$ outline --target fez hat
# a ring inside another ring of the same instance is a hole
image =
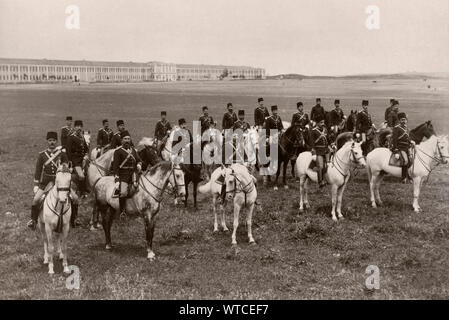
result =
[[[80,120],[75,120],[74,122],[74,126],[83,126],[83,122]]]
[[[161,116],[166,116],[167,114],[167,112],[165,111],[161,111]]]
[[[57,140],[58,139],[57,136],[57,132],[49,131],[51,132],[47,132],[47,134],[46,139],[48,140],[49,139],[53,139]]]
[[[243,110],[239,110],[238,113],[239,117],[241,115],[245,115],[245,111]]]
[[[124,121],[123,120],[119,120],[116,122],[117,126],[122,125],[124,125]]]
[[[183,118],[182,118],[178,120],[178,124],[181,125],[186,123],[186,120]]]
[[[233,106],[231,102],[229,102],[228,104],[227,102],[227,107],[232,106]]]
[[[109,122],[108,119],[105,119],[102,121],[103,125],[107,122]]]
[[[271,110],[274,111],[274,110],[278,110],[278,106],[277,105],[273,105],[272,107],[271,105]]]
[[[398,119],[400,119],[407,118],[406,113],[402,112],[401,111],[398,115]]]
[[[203,106],[202,109],[203,111],[209,108],[207,106]]]
[[[393,98],[391,100],[390,98],[390,103],[392,103],[396,100]]]
[[[335,99],[334,104],[340,104],[340,100],[339,99]]]
[[[125,130],[121,132],[120,135],[122,139],[125,137],[130,137],[130,133],[126,130]]]
[[[369,101],[367,100],[362,100],[362,106],[368,106],[369,105]]]
[[[264,101],[264,100],[261,96],[259,99],[258,97],[258,102]]]
[[[303,103],[301,102],[297,102],[297,107],[302,106],[303,106]]]
[[[392,106],[399,105],[399,101],[397,100],[393,100],[392,105]]]
[[[73,120],[72,116],[68,116],[67,115],[66,120]]]
[[[321,102],[321,98],[316,98],[316,102]]]

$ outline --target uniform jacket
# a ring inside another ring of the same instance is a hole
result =
[[[391,111],[392,113],[392,106],[391,106],[387,108],[385,112],[385,121],[388,121],[388,117],[390,113]]]
[[[155,129],[155,137],[159,140],[163,140],[166,136],[169,130],[173,129],[172,128],[171,124],[167,120],[163,122],[162,120],[161,120],[157,122]]]
[[[230,112],[226,112],[223,117],[222,124],[222,129],[232,129],[234,124],[238,119],[238,118],[235,112],[229,113]]]
[[[393,150],[395,150],[408,151],[408,150],[410,146],[410,139],[409,135],[408,128],[399,124],[400,125],[396,125],[393,129],[392,144]]]
[[[340,109],[334,108],[330,113],[330,121],[329,125],[331,126],[335,126],[340,124],[342,122],[344,115],[342,109]]]
[[[113,136],[111,140],[111,149],[114,149],[120,146],[121,146],[121,138],[120,131],[117,131]],[[134,145],[132,141],[131,142],[131,147],[135,146]]]
[[[88,152],[88,147],[86,142],[83,136],[79,135],[75,132],[68,137],[66,150],[67,152],[68,159],[72,162],[72,166],[81,166],[84,157]]]
[[[263,126],[266,119],[267,118],[269,117],[269,113],[267,108],[265,107],[261,108],[263,107],[258,106],[255,110],[254,112],[254,116],[255,126]]]
[[[357,123],[356,121],[357,128],[357,132],[362,133],[367,133],[367,132],[372,126],[372,122],[371,117],[368,112],[362,111],[357,114]]]
[[[210,127],[214,122],[213,118],[209,115],[208,116],[202,115],[199,119],[199,120],[201,124],[201,134],[205,133],[203,132],[209,129]]]
[[[245,121],[238,120],[234,123],[233,130],[240,129],[244,132],[248,130],[250,127],[249,123]]]
[[[112,129],[108,128],[107,129],[103,128],[100,128],[97,135],[97,147],[104,147],[112,142],[113,133]]]
[[[50,182],[54,182],[57,170],[59,165],[63,163],[68,163],[67,155],[64,149],[55,150],[51,151],[48,149],[39,153],[36,164],[34,177],[34,181],[35,185],[41,185],[44,187]]]
[[[64,149],[67,145],[67,141],[69,136],[74,132],[74,128],[67,126],[65,126],[61,128],[61,144]]]
[[[278,114],[277,116],[271,115],[271,116],[267,118],[265,122],[266,136],[268,137],[270,134],[270,129],[276,129],[279,131],[283,130],[284,128],[280,117]]]
[[[394,128],[395,126],[399,124],[398,113],[399,112],[391,111],[388,115],[387,123],[388,127]]]
[[[297,112],[293,114],[292,118],[291,125],[295,125],[296,122],[298,122],[301,127],[304,128],[309,122],[309,118],[307,114],[303,112],[302,113],[298,112]]]
[[[324,126],[321,130],[317,127],[314,127],[311,132],[311,142],[312,146],[315,150],[317,155],[324,155],[328,153],[329,152],[328,145],[327,130]]]
[[[320,118],[325,119],[325,112],[324,108],[320,105],[315,105],[312,109],[310,114],[311,120],[317,122],[317,118],[318,120]]]
[[[143,163],[136,151],[133,147],[126,149],[123,147],[121,147],[115,150],[113,159],[112,170],[113,174],[121,181],[129,183],[132,183],[132,177],[133,173],[137,171],[137,163]]]

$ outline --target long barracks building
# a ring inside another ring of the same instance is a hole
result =
[[[265,70],[260,68],[231,66],[178,64],[159,62],[138,63],[134,62],[111,62],[79,60],[81,61],[34,59],[12,59],[0,58],[0,83],[35,83],[58,82],[124,82],[173,81],[238,79],[265,79]]]

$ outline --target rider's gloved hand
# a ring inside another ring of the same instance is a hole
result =
[[[415,146],[416,142],[412,140],[410,141],[413,146]]]
[[[33,189],[33,193],[36,194],[39,189],[39,187],[38,186],[34,186]]]
[[[137,170],[140,172],[142,170],[142,166],[139,162],[137,165]]]

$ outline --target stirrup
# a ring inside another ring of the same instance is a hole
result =
[[[37,222],[38,221],[35,221],[31,219],[31,220],[28,221],[27,226],[30,229],[34,231],[36,230]]]

